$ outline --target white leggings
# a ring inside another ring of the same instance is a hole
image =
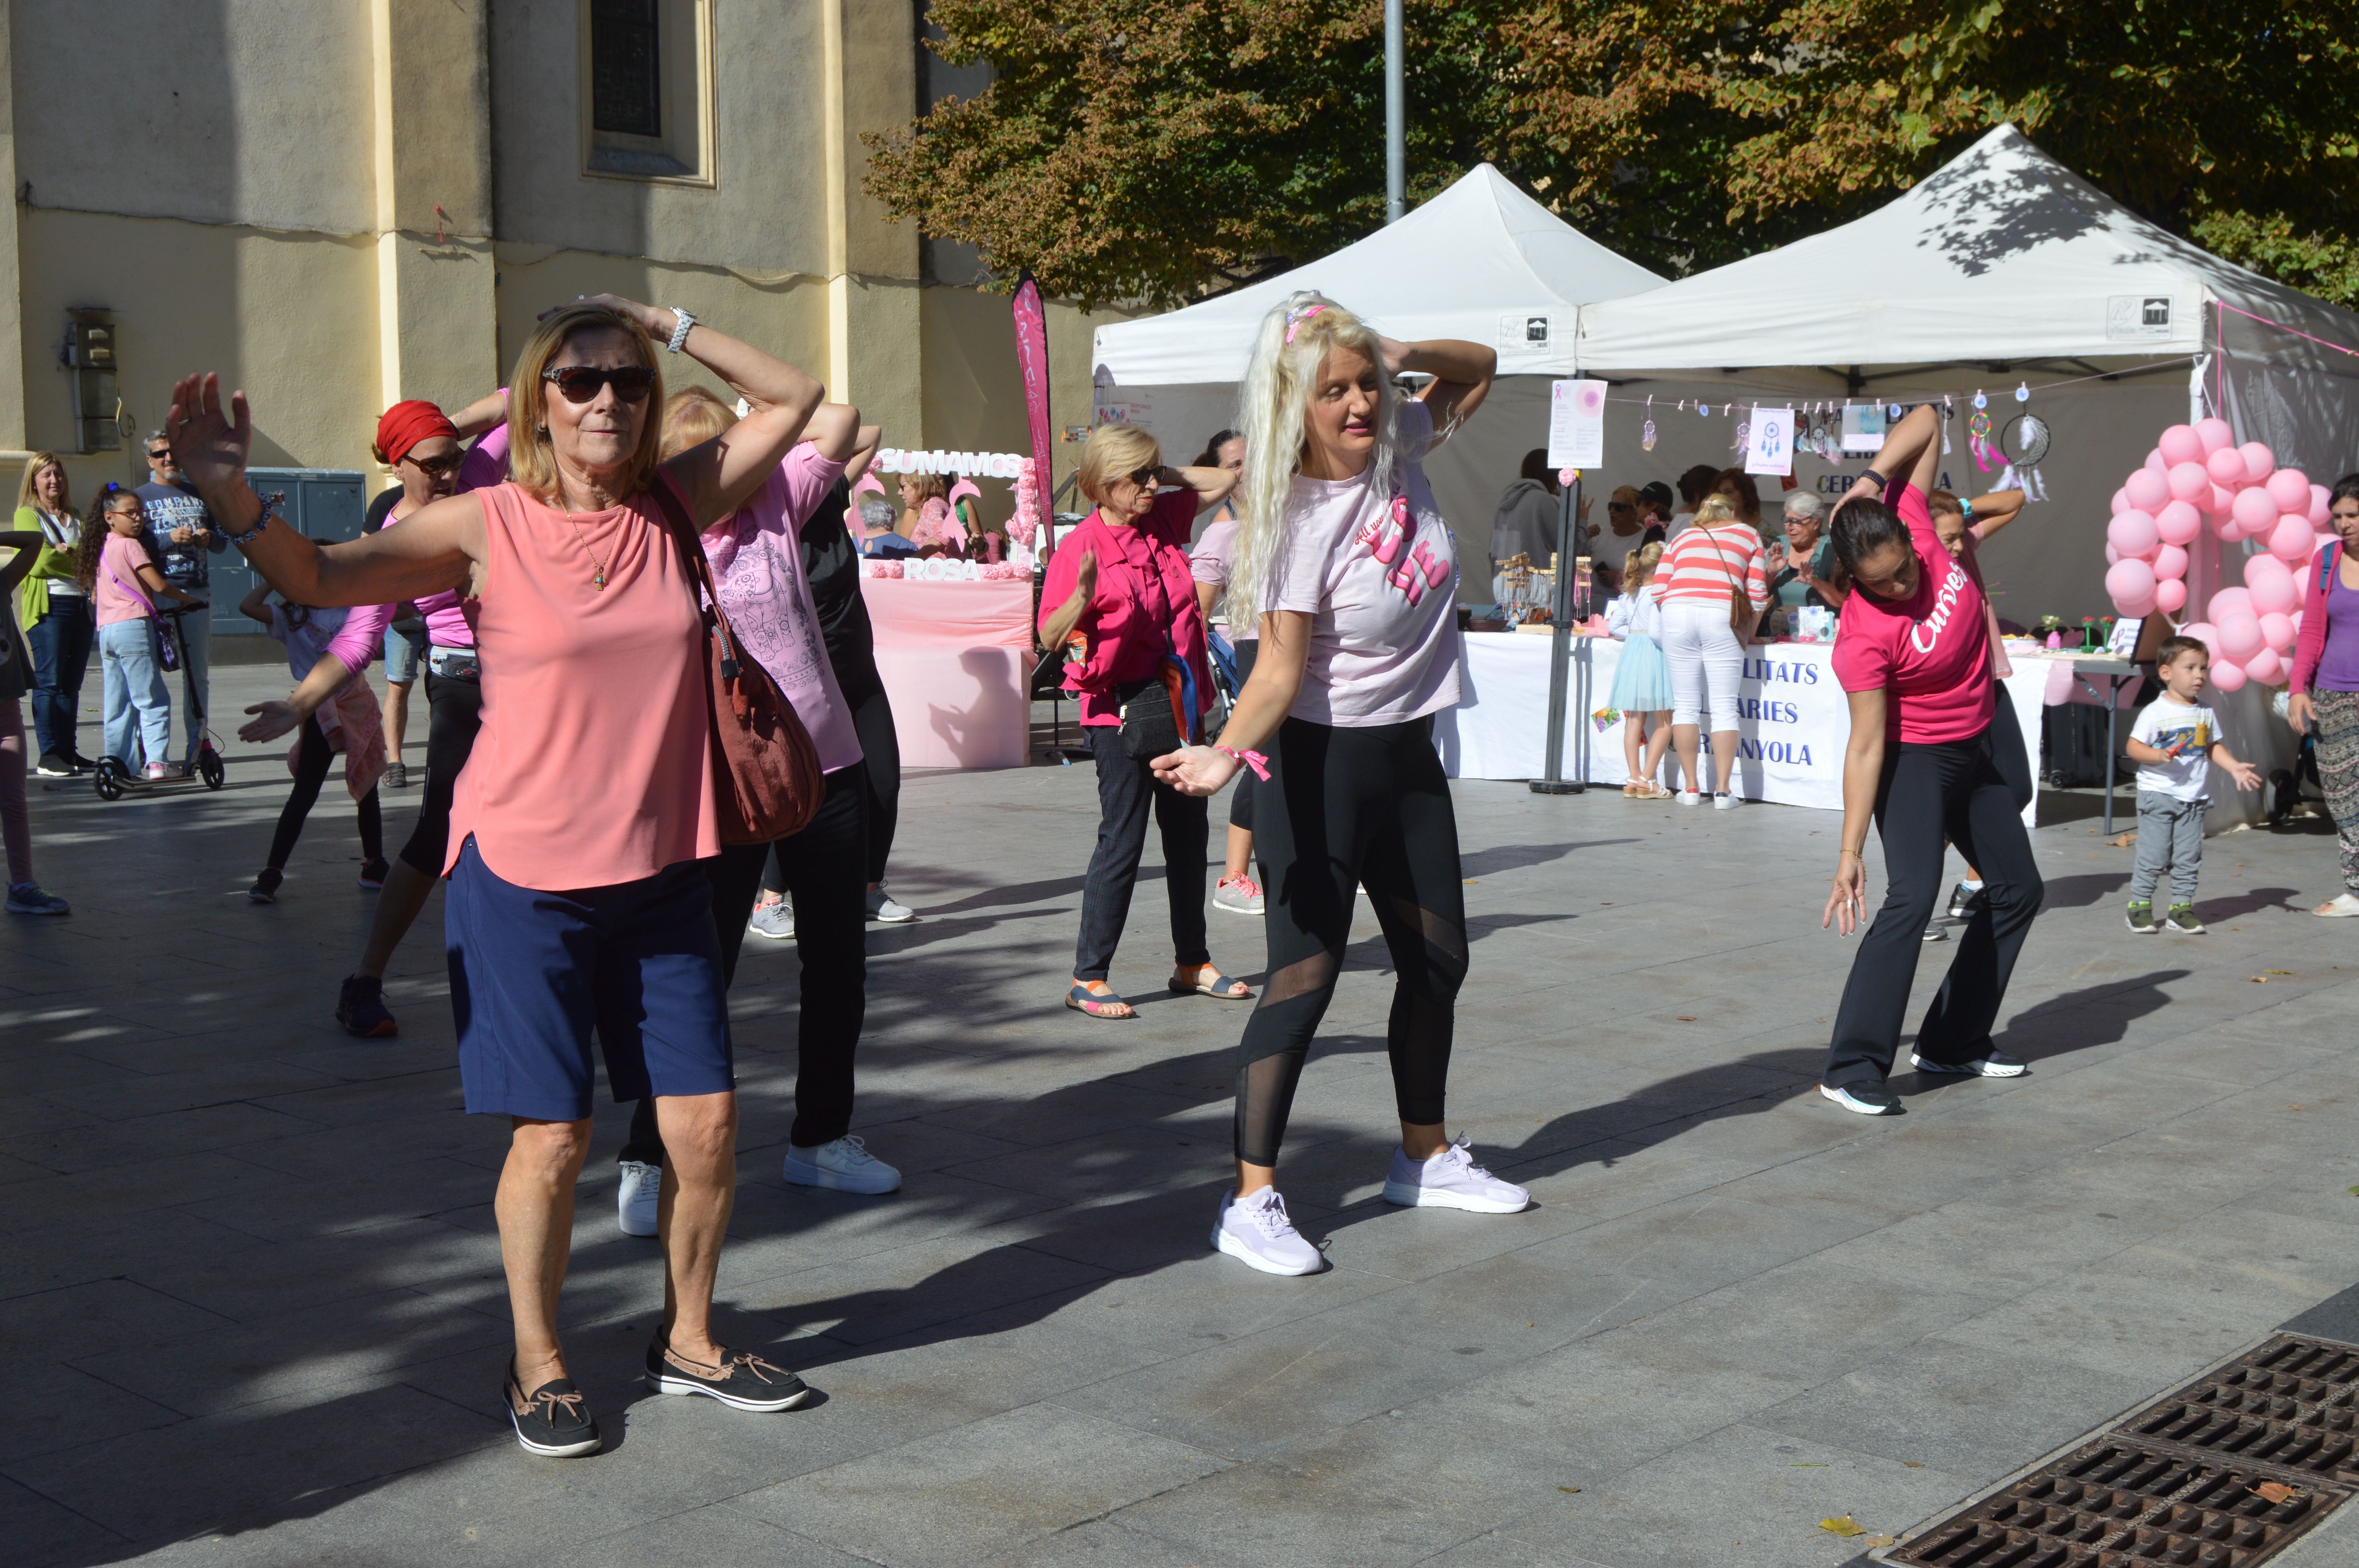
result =
[[[1735,730],[1738,719],[1738,699],[1744,654],[1724,604],[1674,602],[1662,606],[1661,646],[1669,665],[1675,724],[1698,724],[1709,730]]]

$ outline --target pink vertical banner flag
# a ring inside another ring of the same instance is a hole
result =
[[[1012,305],[1017,357],[1022,374],[1040,515],[1044,522],[1052,515],[1053,474],[1050,444],[1049,375],[1045,313],[1038,287],[1027,270],[1022,274]]]

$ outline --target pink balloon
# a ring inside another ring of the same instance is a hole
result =
[[[2210,417],[2197,423],[2192,427],[2206,456],[2223,448],[2234,445],[2234,431],[2227,422],[2217,417]]]
[[[2288,575],[2264,579],[2250,587],[2252,611],[2256,614],[2289,614],[2299,601],[2299,589]]]
[[[2266,644],[2282,653],[2293,646],[2298,637],[2298,630],[2289,615],[2278,612],[2270,612],[2260,617],[2259,623]]]
[[[2158,448],[2149,451],[2143,466],[2149,470],[2158,473],[2165,473],[2170,465]]]
[[[2247,678],[2245,670],[2234,662],[2223,658],[2214,658],[2210,666],[2209,675],[2210,683],[2221,691],[2233,693],[2245,686]]]
[[[2132,510],[2114,517],[2107,526],[2107,538],[2121,557],[2143,557],[2154,549],[2160,541],[2155,519],[2143,511]]]
[[[2232,511],[2235,492],[2219,484],[2212,484],[2209,488],[2209,501],[2202,503],[2205,510],[2216,517],[2227,517]]]
[[[2185,546],[2192,543],[2201,532],[2201,514],[2195,507],[2184,502],[2171,501],[2153,514],[2158,535],[2164,544]]]
[[[2174,466],[2185,462],[2201,462],[2207,454],[2202,441],[2191,427],[2181,424],[2168,427],[2160,437],[2156,450],[2161,454],[2166,464]]]
[[[2190,461],[2174,464],[2165,477],[2172,498],[2200,504],[2204,503],[2212,488],[2208,473],[2201,464]]]
[[[2129,476],[2123,488],[2132,506],[2151,513],[2163,506],[2173,499],[2172,492],[2163,472],[2151,468],[2143,468]]]
[[[2185,549],[2164,542],[2159,546],[2150,563],[2158,581],[2167,582],[2183,578],[2189,564],[2189,557]]]
[[[2245,461],[2239,449],[2227,447],[2212,452],[2205,460],[2204,466],[2213,482],[2233,490],[2248,482]]]
[[[2145,561],[2126,557],[2117,561],[2109,568],[2104,579],[2106,590],[2117,604],[2152,600],[2158,582],[2153,570]]]
[[[2246,475],[2245,483],[2255,484],[2265,481],[2276,466],[2273,453],[2266,444],[2256,441],[2245,443],[2238,449],[2243,459]]]
[[[2306,514],[2314,528],[2322,531],[2331,529],[2331,513],[2332,492],[2327,486],[2312,483],[2310,487],[2310,501]]]
[[[2266,646],[2266,639],[2257,621],[2247,616],[2220,622],[2218,633],[2219,651],[2229,659],[2240,664],[2248,660]]]
[[[2265,647],[2244,664],[2245,674],[2251,679],[2266,686],[2278,685],[2287,678],[2287,671],[2278,651]]]
[[[2280,512],[2307,514],[2310,503],[2310,482],[2300,470],[2280,469],[2271,474],[2265,482],[2267,492],[2276,503]]]
[[[2316,544],[2316,535],[2306,516],[2288,514],[2279,519],[2267,538],[2267,546],[2272,557],[2287,563],[2289,567],[2307,561]]]
[[[2188,590],[2185,582],[2180,580],[2164,580],[2158,583],[2155,601],[2157,609],[2166,613],[2176,615],[2184,608],[2188,600]]]
[[[2110,500],[2110,512],[2116,515],[2123,512],[2131,508],[2132,504],[2125,488],[2118,488]]]
[[[2239,492],[2232,503],[2230,514],[2238,527],[2247,533],[2273,526],[2281,509],[2271,497],[2265,487],[2254,486]]]
[[[2122,558],[2119,552],[2109,540],[2104,546],[2104,556],[2109,566],[2116,563]]]
[[[2217,590],[2212,595],[2207,606],[2209,621],[2215,625],[2235,618],[2255,618],[2258,613],[2251,608],[2249,592],[2245,588],[2231,587]]]

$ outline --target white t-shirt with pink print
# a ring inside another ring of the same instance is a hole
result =
[[[1313,616],[1304,681],[1289,716],[1336,728],[1373,728],[1407,722],[1459,703],[1455,545],[1427,484],[1420,460],[1433,444],[1431,413],[1420,401],[1404,400],[1399,412],[1400,446],[1390,484],[1378,493],[1370,470],[1349,481],[1294,479],[1284,538],[1273,572],[1272,608]]]

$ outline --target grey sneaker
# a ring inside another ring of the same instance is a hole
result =
[[[2125,925],[2131,932],[2141,935],[2153,934],[2158,929],[2151,902],[2140,901],[2128,903],[2125,914]]]
[[[397,761],[387,762],[384,772],[383,782],[388,788],[400,789],[408,787],[409,782],[408,773],[404,762]]]
[[[782,1163],[782,1179],[788,1184],[872,1195],[892,1193],[901,1185],[900,1171],[867,1152],[863,1138],[848,1134],[828,1143],[812,1147],[788,1146]]]
[[[915,920],[915,911],[889,897],[881,885],[866,893],[867,916],[870,920],[893,924],[907,923]]]
[[[1260,1271],[1294,1277],[1321,1271],[1326,1262],[1322,1255],[1296,1230],[1275,1187],[1263,1188],[1242,1200],[1234,1200],[1234,1189],[1224,1193],[1211,1239],[1213,1247]]]
[[[62,916],[70,914],[70,904],[61,897],[49,893],[34,882],[8,883],[5,898],[5,910],[12,914],[43,916]]]
[[[1468,1140],[1462,1136],[1430,1158],[1412,1161],[1398,1145],[1394,1152],[1382,1194],[1386,1202],[1406,1206],[1439,1206],[1488,1214],[1518,1213],[1531,1206],[1528,1192],[1493,1175],[1472,1160]]]
[[[2196,916],[2191,903],[2180,903],[2169,905],[2162,928],[2173,934],[2189,935],[2203,934],[2206,928]]]
[[[795,936],[794,911],[790,902],[782,898],[767,901],[757,905],[747,924],[748,933],[777,940],[790,940]]]
[[[1265,895],[1261,886],[1250,874],[1233,878],[1223,877],[1218,881],[1212,898],[1212,905],[1216,909],[1245,915],[1261,916],[1265,914]]]

